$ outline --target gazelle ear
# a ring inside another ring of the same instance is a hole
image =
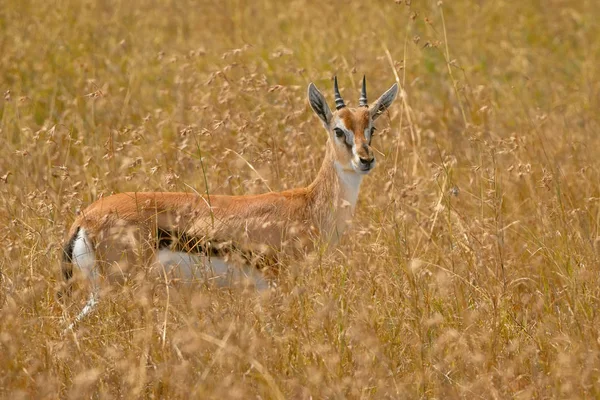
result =
[[[370,115],[372,120],[376,120],[392,103],[396,97],[398,90],[398,84],[396,83],[376,100],[369,108]]]
[[[332,119],[332,114],[328,105],[324,97],[321,93],[311,81],[308,87],[308,98],[310,105],[313,110],[326,126],[328,126]]]

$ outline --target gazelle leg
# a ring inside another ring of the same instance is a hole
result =
[[[88,300],[85,305],[81,311],[74,320],[65,330],[65,332],[70,330],[80,321],[88,314],[91,312],[98,301],[98,292],[95,287],[90,293]]]

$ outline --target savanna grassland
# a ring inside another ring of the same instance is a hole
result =
[[[470,398],[600,398],[600,158],[599,121],[600,11],[592,0],[512,1],[365,1],[169,0],[41,1],[3,0],[0,12],[0,393],[3,398]],[[370,101],[398,80],[404,93],[378,122],[374,141],[379,165],[363,182],[353,227],[335,251],[290,264],[281,272],[275,288],[261,293],[201,285],[190,290],[153,283],[110,287],[95,312],[66,334],[61,333],[86,301],[83,289],[62,303],[55,297],[63,282],[59,270],[64,234],[80,209],[102,196],[121,191],[192,191],[228,194],[258,193],[307,185],[315,175],[323,156],[326,135],[306,99],[307,84],[313,80],[333,105],[332,76],[337,73],[346,102],[356,106],[363,73],[367,75]]]

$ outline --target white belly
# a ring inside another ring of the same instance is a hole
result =
[[[209,257],[182,252],[173,251],[166,249],[160,249],[156,255],[156,267],[161,276],[166,275],[169,281],[176,280],[186,283],[191,283],[200,281],[212,283],[220,287],[231,286],[253,286],[259,290],[268,289],[268,283],[260,272],[254,268],[248,267],[242,267],[228,263],[222,257]],[[72,256],[73,262],[91,282],[93,288],[97,291],[99,282],[99,274],[96,263],[95,251],[83,227],[79,232],[74,242]]]
[[[247,267],[241,267],[227,263],[223,258],[217,257],[208,257],[182,252],[173,251],[166,249],[160,249],[157,254],[158,268],[162,268],[167,277],[177,279],[188,284],[199,280],[204,281],[208,281],[221,287],[242,285],[243,286],[253,286],[259,290],[267,289],[268,284],[260,272],[253,268]]]

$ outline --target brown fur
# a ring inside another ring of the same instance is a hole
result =
[[[147,264],[152,258],[157,247],[156,236],[159,229],[176,232],[208,242],[215,243],[233,242],[238,249],[262,254],[267,259],[277,259],[281,252],[294,257],[301,256],[313,248],[315,241],[324,238],[326,242],[337,242],[353,212],[343,202],[344,193],[336,177],[332,144],[328,142],[326,155],[316,179],[307,187],[282,192],[240,196],[211,195],[207,196],[177,192],[133,192],[117,194],[99,199],[83,210],[73,223],[68,235],[70,241],[79,228],[83,228],[94,245],[97,257],[106,272],[106,267],[114,267],[118,261],[118,270],[122,273],[130,265]]]

